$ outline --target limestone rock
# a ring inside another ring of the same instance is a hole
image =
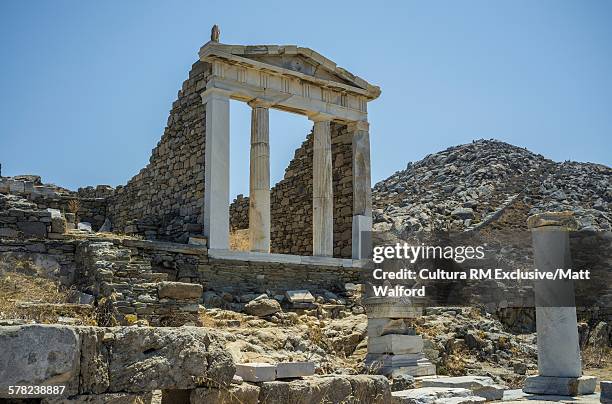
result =
[[[8,386],[17,385],[66,385],[65,393],[69,396],[78,393],[80,348],[78,335],[71,327],[55,325],[25,325],[23,326],[14,326],[0,327],[0,381],[0,397],[6,397]]]
[[[56,398],[58,397],[44,398],[41,402],[41,404],[152,404],[153,395],[150,391],[146,393],[114,393],[102,394],[80,395],[74,396],[67,398]]]
[[[358,375],[351,376],[343,375],[326,375],[324,376],[313,376],[288,382],[276,381],[262,383],[259,398],[261,404],[291,403],[300,404],[325,403],[352,403],[356,404],[367,403],[389,403],[391,399],[389,385],[387,379],[382,376]]]
[[[486,401],[485,399],[480,397],[474,397],[470,390],[462,388],[425,387],[414,389],[392,392],[392,404],[417,404],[442,403],[444,399],[458,400],[449,402],[464,403],[473,403]]]
[[[125,327],[117,330],[110,341],[105,343],[109,350],[109,391],[123,391],[132,392],[151,391],[157,389],[188,389],[197,387],[211,381],[218,385],[229,385],[236,370],[231,357],[224,347],[223,341],[208,330],[196,327],[164,328]]]
[[[489,377],[483,376],[461,376],[457,377],[444,377],[425,379],[421,382],[423,387],[463,388],[471,390],[476,395],[484,398],[488,400],[501,400],[505,389],[505,387],[497,384]]]
[[[247,314],[262,317],[274,314],[281,311],[281,307],[278,301],[268,298],[263,298],[257,299],[251,301],[245,305],[244,310]]]
[[[233,384],[227,388],[199,388],[192,390],[190,397],[190,404],[257,404],[260,388],[255,385],[246,383],[243,383],[238,385]]]

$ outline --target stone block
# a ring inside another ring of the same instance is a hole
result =
[[[365,360],[365,364],[371,371],[380,374],[388,375],[394,373],[400,373],[412,376],[427,376],[436,374],[436,367],[422,353],[414,354],[403,354],[399,355],[385,354],[375,354],[367,353]]]
[[[17,230],[10,228],[0,228],[0,237],[14,238],[18,236],[19,232]]]
[[[311,376],[286,382],[280,381],[263,382],[260,386],[259,404],[296,403],[304,404],[311,403],[345,403],[356,404],[360,403],[381,404],[387,404],[392,400],[388,381],[384,376],[361,375],[325,375],[323,376]]]
[[[536,376],[531,376],[526,378],[523,390],[524,392],[532,394],[558,395],[565,396],[572,396],[592,394],[595,390],[597,382],[597,378],[592,376],[570,377],[558,377]]]
[[[259,382],[272,381],[276,379],[276,366],[271,364],[263,363],[247,363],[243,364],[236,364],[236,375],[240,377],[245,381],[250,382]]]
[[[173,282],[166,281],[159,283],[158,288],[158,295],[160,299],[164,298],[179,299],[177,300],[186,299],[198,299],[202,296],[203,292],[203,285],[191,283]]]
[[[51,222],[51,231],[54,233],[59,234],[63,234],[66,232],[67,228],[67,223],[65,219],[61,215],[58,217],[52,217]]]
[[[8,387],[16,385],[61,385],[66,386],[64,395],[73,395],[78,393],[80,352],[79,337],[73,328],[67,326],[51,325],[0,326],[0,381],[0,397],[8,397]]]
[[[287,299],[290,303],[314,303],[315,299],[313,295],[307,290],[294,290],[292,291],[285,291],[285,295]]]
[[[161,389],[192,389],[200,386],[207,381],[221,386],[229,385],[235,372],[235,368],[230,354],[225,348],[224,340],[209,330],[197,327],[184,326],[177,328],[122,327],[113,332],[104,343],[109,353],[109,392],[140,392]]]
[[[190,400],[190,404],[257,404],[260,388],[253,384],[243,383],[238,385],[234,384],[225,389],[213,388],[198,388],[191,391]]]
[[[373,318],[414,318],[419,317],[422,313],[422,308],[399,302],[398,299],[392,298],[370,298],[364,299],[363,303],[368,319]]]
[[[41,222],[18,222],[17,225],[21,232],[26,236],[45,237],[47,234],[47,228],[45,224]]]
[[[368,321],[367,332],[368,330],[368,337],[376,337],[391,334],[414,335],[415,331],[408,319],[373,318],[369,318]]]
[[[389,353],[398,355],[405,354],[419,353],[423,351],[423,338],[419,335],[401,335],[392,334],[376,337],[368,337],[368,353],[379,354]]]
[[[463,404],[484,402],[486,400],[481,397],[474,397],[469,389],[460,388],[425,387],[394,392],[393,391],[391,404],[409,404],[446,403]]]
[[[119,393],[97,394],[78,395],[67,398],[54,397],[44,398],[41,402],[41,404],[124,404],[128,403],[133,404],[153,404],[153,392],[147,392],[145,393]]]
[[[281,307],[277,300],[267,298],[261,298],[252,300],[245,305],[244,310],[246,313],[255,316],[264,317],[281,311]]]
[[[192,245],[207,246],[207,239],[204,237],[195,237],[193,236],[188,238],[188,244]]]
[[[421,383],[423,387],[437,387],[460,388],[465,388],[471,390],[476,395],[484,398],[488,400],[501,400],[503,396],[506,387],[495,383],[492,378],[484,376],[462,376],[458,377],[444,377],[423,379]]]
[[[601,381],[600,384],[600,399],[602,403],[612,403],[612,381]]]
[[[315,367],[313,362],[281,362],[276,365],[276,379],[294,378],[301,377],[310,376],[314,375]]]
[[[77,225],[77,229],[83,231],[91,233],[92,231],[92,227],[91,223],[87,222],[79,222]]]

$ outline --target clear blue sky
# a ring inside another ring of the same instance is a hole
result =
[[[612,1],[573,1],[453,1],[343,2],[237,1],[33,1],[3,0],[0,4],[0,159],[4,175],[31,173],[43,175],[43,180],[72,188],[93,184],[123,184],[144,167],[164,128],[170,106],[214,23],[221,26],[221,42],[240,44],[293,44],[310,47],[383,89],[381,97],[370,105],[373,176],[374,183],[430,153],[478,138],[496,138],[554,158],[612,164]],[[305,117],[273,112],[271,119],[272,178],[276,182],[311,126]],[[232,195],[248,192],[248,163],[249,113],[246,106],[232,102]]]

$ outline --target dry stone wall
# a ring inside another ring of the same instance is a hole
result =
[[[230,230],[234,231],[242,229],[248,229],[249,225],[249,198],[239,194],[230,205]]]
[[[202,234],[204,187],[205,109],[199,93],[204,89],[210,66],[201,62],[195,62],[178,95],[178,99],[173,103],[169,118],[163,135],[157,146],[153,149],[149,164],[144,168],[123,187],[117,187],[113,196],[108,199],[108,212],[112,222],[114,231],[132,234],[137,233],[149,238],[164,239],[185,242],[190,234]]]
[[[296,150],[294,157],[287,168],[283,179],[272,188],[271,195],[271,252],[290,254],[305,255],[312,255],[312,182],[313,136],[311,132],[300,148]],[[352,150],[351,139],[346,126],[334,123],[331,128],[332,138],[332,161],[334,205],[334,257],[351,258],[351,237],[353,198],[352,165]],[[244,226],[244,221],[237,218],[231,221]],[[231,212],[236,213],[241,211],[235,203]],[[235,201],[240,205],[248,205],[243,199]],[[245,228],[249,226],[247,220]]]

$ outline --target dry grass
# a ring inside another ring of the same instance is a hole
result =
[[[235,230],[230,232],[230,249],[236,251],[249,251],[249,229],[241,229]]]
[[[69,301],[71,290],[61,290],[56,283],[51,280],[43,278],[35,274],[34,275],[13,271],[1,270],[0,275],[0,319],[13,319],[32,320],[38,323],[57,323],[60,316],[75,318],[79,324],[96,325],[94,308],[81,305],[66,305]]]

